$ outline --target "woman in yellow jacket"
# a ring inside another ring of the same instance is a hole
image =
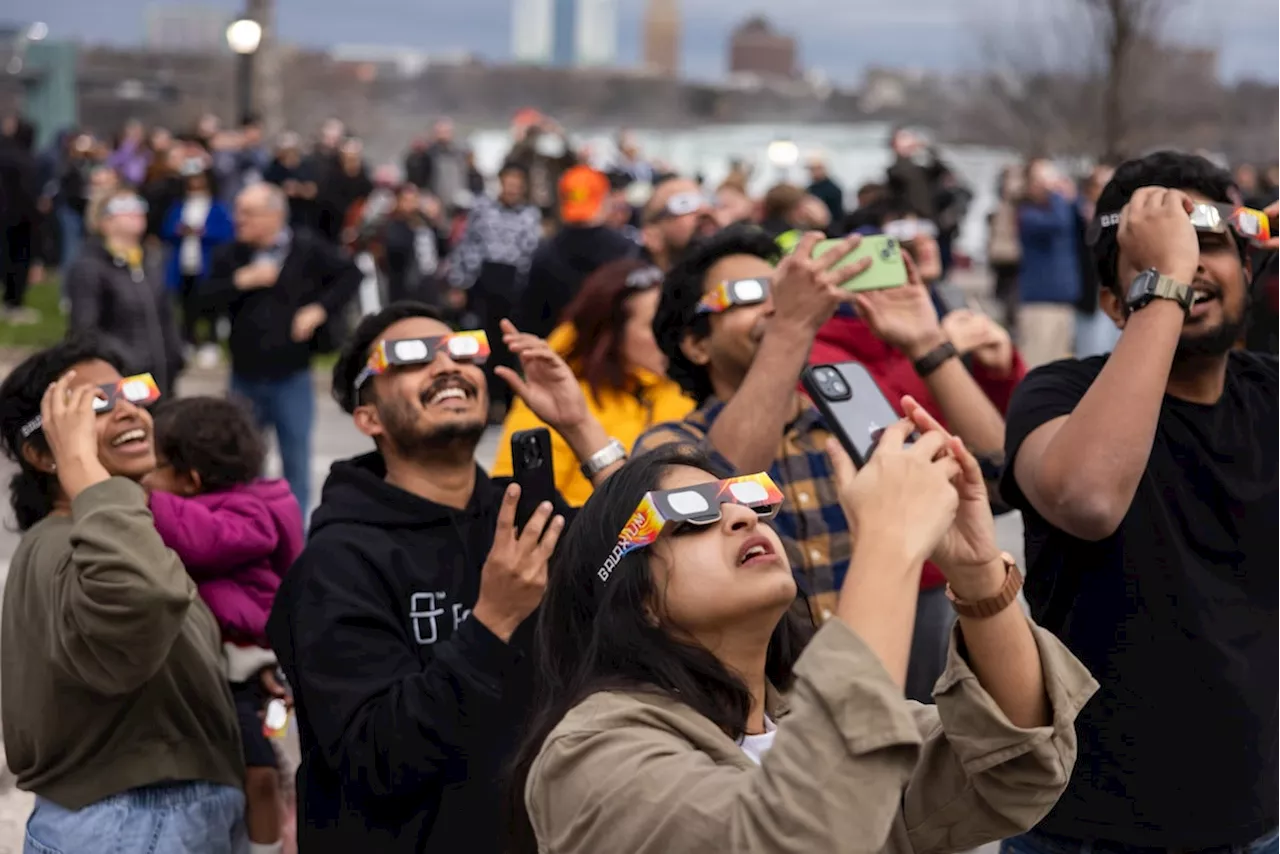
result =
[[[608,263],[587,277],[576,297],[566,309],[560,325],[548,336],[548,344],[567,361],[579,378],[591,411],[611,435],[629,449],[640,435],[653,424],[683,419],[694,407],[693,401],[684,395],[677,383],[665,377],[666,359],[657,346],[651,326],[660,297],[662,272],[644,261],[627,259]],[[551,431],[556,486],[566,501],[575,506],[583,505],[592,492],[591,482],[581,474],[576,457],[556,431]],[[509,439],[517,431],[545,426],[518,397],[506,418],[492,471],[493,476],[510,476],[513,470]]]

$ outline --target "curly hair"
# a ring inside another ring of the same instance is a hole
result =
[[[694,364],[682,351],[681,344],[687,331],[700,339],[710,333],[709,317],[697,314],[697,306],[703,295],[705,279],[710,268],[724,258],[736,255],[751,255],[773,263],[778,260],[779,248],[765,232],[756,226],[743,224],[731,226],[691,245],[684,259],[668,272],[663,284],[662,297],[653,322],[653,329],[658,345],[668,360],[668,376],[675,381],[700,405],[714,393],[705,367]]]
[[[349,338],[333,368],[331,395],[344,411],[351,414],[362,401],[354,386],[357,377],[368,361],[370,350],[387,328],[404,319],[416,317],[423,317],[445,322],[443,315],[436,309],[424,303],[406,300],[392,303],[380,311],[364,317]],[[366,384],[365,389],[371,388],[371,384]]]
[[[214,492],[250,482],[261,475],[265,459],[265,446],[248,410],[240,402],[216,397],[200,396],[169,400],[156,408],[153,415],[157,455],[181,474],[198,473],[203,491]]]
[[[1097,215],[1119,213],[1139,188],[1151,186],[1158,186],[1200,193],[1215,202],[1228,203],[1235,183],[1230,173],[1201,156],[1171,151],[1160,151],[1141,158],[1127,161],[1119,166],[1096,202]],[[1116,227],[1103,230],[1092,247],[1093,258],[1100,284],[1113,292],[1122,293],[1117,278],[1119,251]]]
[[[6,456],[20,467],[10,480],[10,501],[19,531],[26,531],[52,511],[59,486],[56,477],[31,465],[21,452],[28,443],[42,453],[49,450],[44,433],[38,430],[28,437],[22,436],[22,428],[40,412],[42,398],[48,386],[77,364],[92,361],[104,361],[120,372],[122,365],[117,352],[93,333],[75,336],[30,356],[12,370],[0,385],[0,443]]]

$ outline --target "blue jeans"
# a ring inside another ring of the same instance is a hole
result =
[[[1100,841],[1077,840],[1036,830],[1032,830],[1024,835],[1005,840],[1001,843],[1000,854],[1154,854],[1156,849],[1134,847],[1119,843]],[[1277,830],[1271,832],[1249,843],[1238,845],[1222,846],[1195,852],[1193,854],[1278,854]]]
[[[240,789],[204,782],[187,782],[157,785],[126,791],[73,812],[39,797],[27,824],[23,854],[76,854],[80,852],[119,852],[123,854],[162,854],[167,851],[188,854],[241,854],[249,849],[244,822],[245,800]]]
[[[310,371],[304,371],[282,379],[274,380],[249,379],[232,374],[230,386],[232,394],[243,398],[249,402],[260,429],[275,428],[284,476],[288,483],[306,519],[310,498],[311,464],[311,442],[314,420],[315,399],[313,381]]]
[[[59,270],[64,282],[68,270],[79,255],[84,237],[84,224],[83,217],[66,205],[57,205],[56,214],[61,237]]]

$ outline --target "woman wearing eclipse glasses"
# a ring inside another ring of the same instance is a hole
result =
[[[197,854],[231,854],[248,842],[244,834],[244,764],[235,712],[225,678],[218,627],[177,556],[160,540],[139,481],[156,467],[152,420],[145,408],[161,395],[151,374],[123,377],[114,352],[92,339],[72,339],[29,357],[0,383],[0,443],[19,471],[10,482],[10,501],[23,537],[9,567],[0,632],[4,737],[8,763],[21,788],[37,795],[28,824],[24,852],[181,851]]]
[[[518,756],[511,799],[513,850],[546,854],[865,851],[938,852],[968,849],[1032,826],[1051,808],[1067,781],[1077,753],[1073,719],[1097,687],[1090,675],[1054,637],[1030,624],[1014,602],[1022,575],[998,550],[983,477],[973,456],[911,399],[903,399],[910,420],[889,426],[869,463],[859,473],[839,445],[830,445],[843,511],[858,537],[835,617],[808,640],[791,568],[769,520],[783,497],[765,473],[721,480],[710,461],[682,447],[661,448],[627,462],[587,501],[552,562],[538,625],[542,693],[530,735]],[[922,563],[929,558],[944,572],[959,620],[934,707],[905,701],[903,689]]]

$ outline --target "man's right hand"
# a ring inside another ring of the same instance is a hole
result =
[[[270,287],[276,283],[280,270],[276,264],[268,261],[257,261],[236,270],[234,277],[234,284],[238,290],[253,290]]]
[[[521,532],[516,531],[515,516],[520,494],[520,486],[513,484],[507,487],[500,510],[493,544],[482,570],[478,600],[472,611],[472,618],[478,620],[503,642],[507,642],[516,629],[538,606],[545,591],[548,561],[564,528],[565,519],[558,515],[552,518],[552,505],[544,501],[535,511]]]
[[[872,263],[868,258],[834,270],[835,265],[858,246],[862,239],[860,235],[854,235],[842,241],[816,258],[812,258],[813,248],[825,238],[820,232],[809,232],[803,236],[792,253],[779,264],[773,279],[772,292],[775,309],[774,322],[812,334],[829,319],[840,304],[852,301],[854,294],[841,289],[840,285],[865,271]]]
[[[1122,211],[1117,236],[1118,246],[1133,267],[1139,271],[1152,268],[1182,284],[1191,285],[1199,266],[1199,241],[1189,216],[1195,202],[1183,191],[1153,186],[1138,188]]]

